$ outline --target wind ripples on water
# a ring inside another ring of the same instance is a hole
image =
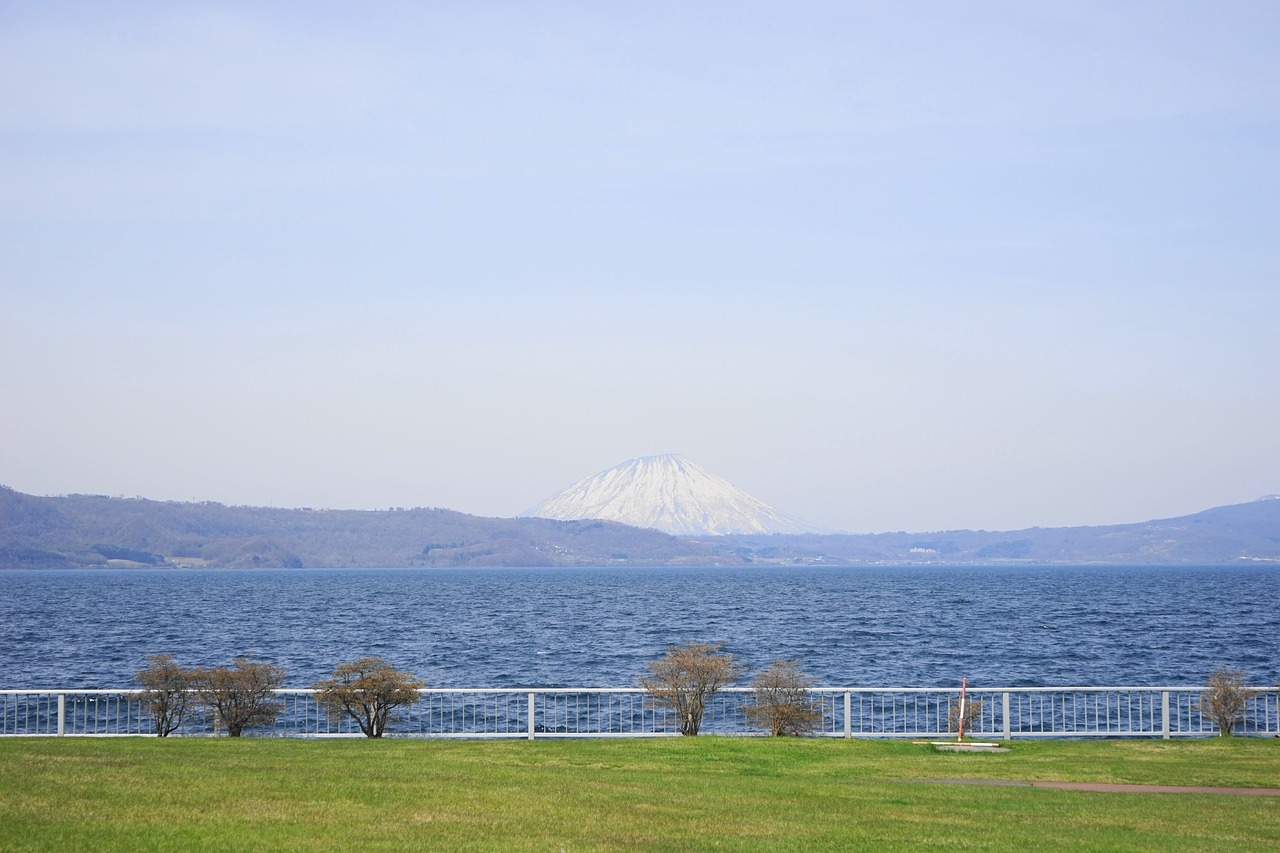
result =
[[[757,669],[776,659],[794,659],[821,684],[844,686],[950,686],[966,675],[977,686],[1199,684],[1217,664],[1246,670],[1252,683],[1269,684],[1280,675],[1280,571],[1273,567],[997,567],[535,569],[0,571],[0,688],[126,687],[149,653],[169,652],[186,665],[213,665],[246,653],[284,666],[290,686],[306,686],[343,661],[376,653],[439,687],[634,686],[667,644],[698,640],[721,641],[746,664]]]

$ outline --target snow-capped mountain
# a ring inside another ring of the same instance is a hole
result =
[[[521,516],[565,520],[604,519],[644,528],[652,528],[676,535],[802,533],[827,533],[831,532],[773,508],[677,453],[632,459],[576,483],[562,492],[523,512]]]

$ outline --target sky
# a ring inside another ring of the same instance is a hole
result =
[[[582,478],[636,456],[679,452],[781,510],[850,533],[1105,524],[1169,517],[1280,492],[1280,5],[1273,2],[648,2],[92,3],[0,0],[0,483],[29,494],[90,493],[251,505],[363,508],[431,506],[510,517]]]

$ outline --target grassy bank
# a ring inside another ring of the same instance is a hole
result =
[[[857,848],[949,846],[983,849],[1260,849],[1280,847],[1280,798],[1212,795],[1101,793],[926,783],[906,780],[952,778],[1118,782],[1175,785],[1280,787],[1280,740],[1229,740],[1017,743],[1008,754],[938,754],[910,743],[701,737],[694,739],[548,742],[334,741],[190,739],[0,739],[0,849],[278,849],[566,848]]]

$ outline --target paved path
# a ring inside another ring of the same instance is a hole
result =
[[[1280,796],[1280,787],[1232,787],[1180,786],[1044,781],[1026,781],[995,779],[936,778],[918,778],[914,779],[882,780],[902,782],[1043,788],[1065,790],[1116,793],[1218,794],[1256,796]]]

